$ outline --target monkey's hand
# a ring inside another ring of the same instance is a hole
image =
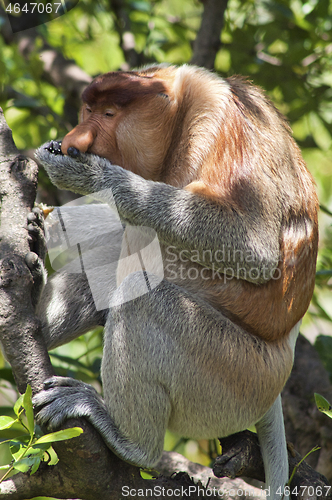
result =
[[[35,155],[37,159],[45,168],[51,180],[51,182],[61,189],[67,189],[80,194],[85,195],[96,192],[102,189],[105,189],[103,181],[105,168],[111,166],[111,163],[107,160],[98,156],[86,153],[82,153],[74,148],[68,148],[68,155],[64,155],[61,151],[61,143],[54,141],[43,144],[36,152]]]
[[[35,253],[44,261],[47,251],[47,249],[44,234],[44,219],[42,210],[38,207],[34,207],[27,217],[27,226],[29,241],[30,250]]]
[[[27,215],[27,227],[29,240],[30,252],[26,254],[25,259],[33,278],[32,299],[32,303],[35,308],[38,303],[46,281],[47,274],[44,265],[44,260],[47,252],[44,234],[44,221],[42,211],[36,207]]]

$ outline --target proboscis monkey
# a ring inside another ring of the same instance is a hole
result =
[[[34,401],[41,422],[55,429],[65,418],[84,415],[95,425],[111,449],[123,459],[139,466],[152,467],[160,457],[166,428],[190,438],[216,438],[235,433],[255,424],[265,464],[267,486],[271,487],[271,498],[278,498],[288,478],[288,466],[280,394],[292,368],[294,347],[301,319],[307,309],[313,292],[318,238],[317,219],[317,200],[314,183],[284,118],[258,88],[237,77],[225,79],[197,67],[152,66],[139,71],[110,73],[97,77],[84,91],[79,125],[66,135],[61,144],[53,142],[41,147],[36,154],[56,186],[84,195],[102,191],[111,194],[124,229],[123,243],[114,252],[123,256],[128,228],[144,226],[155,231],[159,238],[165,277],[153,287],[155,276],[144,269],[126,266],[126,258],[120,261],[109,309],[100,311],[96,309],[85,274],[57,274],[45,287],[38,307],[48,348],[67,342],[97,324],[103,324],[105,335],[102,368],[104,400],[87,385],[69,378],[56,377],[47,382]],[[96,206],[91,206],[90,223],[100,224]],[[138,292],[134,300],[122,301],[128,290]]]

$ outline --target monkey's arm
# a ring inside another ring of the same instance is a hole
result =
[[[77,337],[98,326],[104,326],[108,310],[97,310],[93,299],[87,277],[83,274],[55,273],[48,281],[45,287],[40,301],[37,307],[36,311],[42,323],[42,330],[48,350],[49,350],[69,342]]]
[[[241,214],[230,204],[217,203],[187,191],[163,183],[148,181],[133,173],[111,164],[108,160],[92,155],[79,153],[76,159],[67,156],[51,154],[45,145],[37,151],[37,157],[44,165],[53,183],[60,188],[70,189],[75,192],[85,194],[101,191],[103,201],[115,204],[121,219],[129,224],[150,227],[156,231],[160,240],[165,243],[186,251],[189,257],[194,251],[196,260],[204,266],[259,284],[263,283],[271,279],[278,264],[279,256],[279,234],[281,222],[276,210],[269,213],[264,208],[264,203],[256,199],[251,209]]]

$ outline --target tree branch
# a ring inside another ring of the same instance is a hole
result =
[[[20,156],[12,140],[11,132],[6,123],[1,109],[0,118],[0,175],[1,179],[0,194],[1,205],[0,276],[0,336],[2,347],[7,358],[13,369],[14,376],[21,393],[29,382],[35,392],[40,388],[43,380],[53,374],[46,347],[43,343],[40,331],[40,324],[33,311],[30,297],[32,282],[32,278],[29,270],[25,263],[24,258],[29,249],[26,226],[26,217],[34,202],[37,185],[37,167],[35,163]]]
[[[218,477],[225,477],[234,478],[240,476],[244,476],[264,482],[265,478],[264,467],[259,444],[256,434],[249,431],[243,431],[243,432],[220,439],[220,443],[222,447],[223,454],[216,459],[213,469],[214,474]],[[300,464],[294,476],[290,486],[290,490],[297,493],[290,497],[299,500],[305,500],[309,498],[313,500],[326,500],[332,498],[332,492],[328,480],[309,466],[305,461],[301,462],[302,458],[300,454],[299,455],[290,444],[288,447],[289,475],[291,477],[293,470]]]
[[[110,9],[114,13],[115,21],[115,28],[119,36],[120,40],[120,46],[122,49],[126,62],[125,67],[121,68],[124,70],[128,70],[132,68],[140,66],[146,62],[143,54],[139,54],[135,49],[135,39],[131,29],[131,24],[130,19],[126,10],[123,0],[109,0]]]
[[[63,89],[66,96],[64,110],[64,115],[66,118],[66,128],[69,130],[77,124],[77,111],[81,105],[81,95],[84,89],[92,80],[91,76],[81,69],[74,60],[69,60],[64,57],[62,53],[56,50],[44,41],[36,27],[13,34],[7,17],[2,7],[0,5],[0,15],[6,22],[1,25],[1,33],[5,41],[9,45],[15,41],[18,45],[18,51],[28,62],[32,54],[36,52],[36,40],[42,39],[43,43],[42,47],[38,49],[43,66],[43,73],[41,78],[56,87]]]
[[[202,0],[204,6],[204,10],[202,18],[201,25],[194,42],[193,55],[191,63],[196,65],[205,67],[208,69],[213,69],[216,55],[221,45],[220,36],[224,23],[224,14],[227,6],[228,0]]]

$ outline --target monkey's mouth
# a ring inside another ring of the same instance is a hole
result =
[[[60,155],[64,156],[64,155],[61,150],[61,147],[62,141],[54,141],[52,140],[45,149],[51,153],[52,154],[56,155]]]

